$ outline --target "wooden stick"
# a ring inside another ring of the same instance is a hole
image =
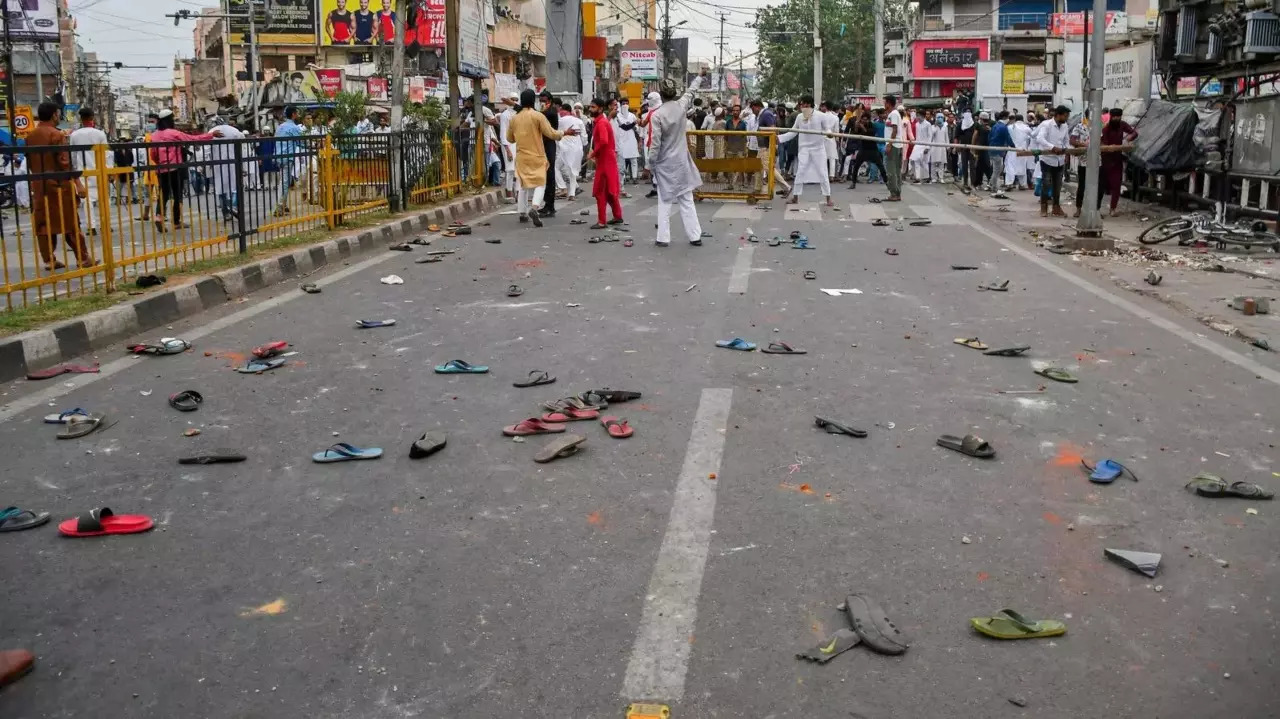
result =
[[[853,139],[865,141],[890,142],[887,138],[841,133],[829,133],[818,130],[814,130],[790,128],[761,128],[759,132],[771,132],[782,134],[794,132],[802,134],[821,135],[825,137]],[[917,141],[909,143],[905,140],[899,139],[904,145],[909,144],[914,146],[935,147],[941,147],[951,149],[964,149],[976,151],[992,151],[992,147],[988,146],[961,144],[922,142]],[[1053,155],[1053,152],[1038,150],[1026,150],[1006,147],[1004,151],[1013,151],[1019,156]],[[1104,152],[1131,152],[1135,146],[1127,145],[1103,145],[1100,149]],[[1079,147],[1070,147],[1063,150],[1063,155],[1084,155],[1088,148]]]

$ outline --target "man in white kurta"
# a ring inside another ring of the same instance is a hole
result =
[[[96,127],[94,112],[91,108],[85,107],[79,111],[81,126],[70,134],[68,144],[74,148],[71,153],[72,169],[83,172],[96,170],[96,155],[94,147],[100,145],[106,147],[105,158],[105,167],[114,167],[114,155],[109,146],[109,142],[105,132]],[[84,210],[84,220],[82,227],[87,228],[90,234],[96,234],[98,230],[98,188],[96,174],[87,179],[87,195],[80,205]]]
[[[919,144],[933,141],[932,126],[922,114],[913,113],[912,123],[916,142],[913,146],[908,166],[912,169],[913,181],[918,182],[930,179],[929,164],[931,155],[929,147]]]
[[[498,140],[502,148],[504,165],[505,169],[503,186],[508,197],[513,197],[518,190],[515,168],[515,144],[507,141],[507,129],[512,119],[516,115],[519,98],[518,94],[512,93],[502,98],[504,108],[498,116],[499,122]]]
[[[210,160],[213,164],[212,171],[214,192],[224,221],[231,221],[238,213],[237,182],[236,174],[238,170],[235,159],[235,143],[227,142],[219,142],[210,147]],[[210,121],[210,133],[220,134],[220,140],[242,140],[246,137],[242,131],[216,117]],[[250,152],[249,145],[243,145],[242,155]]]
[[[639,148],[635,129],[638,124],[639,118],[630,111],[629,107],[625,101],[619,99],[617,112],[611,123],[614,131],[621,181],[625,184],[629,176],[634,181],[638,176],[638,168]]]
[[[947,156],[948,132],[944,115],[938,112],[934,119],[929,141],[937,144],[937,147],[928,148],[930,177],[934,183],[944,183],[944,173],[947,163]]]
[[[828,178],[829,182],[834,180],[836,176],[836,166],[838,159],[838,145],[835,137],[829,137],[824,140],[826,153]],[[823,123],[823,128],[825,132],[835,133],[839,131],[839,119],[834,110],[824,102],[820,107]]]
[[[702,231],[696,212],[692,192],[701,185],[701,177],[689,152],[686,119],[694,94],[705,81],[705,73],[694,79],[683,95],[677,96],[676,83],[670,79],[661,81],[659,92],[664,103],[651,116],[652,137],[650,149],[650,165],[658,195],[658,225],[655,245],[666,248],[670,243],[670,215],[674,206],[678,205],[689,243],[700,247]]]
[[[570,129],[577,129],[577,134],[566,134],[558,143],[556,165],[556,180],[557,190],[565,190],[565,197],[572,202],[578,192],[577,179],[582,164],[584,151],[583,140],[586,131],[584,122],[577,115],[562,109],[557,129],[563,132]]]
[[[794,138],[798,138],[797,166],[792,193],[789,204],[797,204],[804,184],[819,184],[828,206],[833,206],[828,173],[827,150],[827,138],[820,134],[790,132],[781,135],[778,139],[778,145],[788,142]],[[810,130],[819,133],[826,133],[827,121],[821,113],[815,112],[812,97],[806,96],[799,99],[800,110],[796,115],[793,130]]]
[[[1009,129],[1014,148],[1007,153],[1005,165],[1005,185],[1021,190],[1027,189],[1027,177],[1028,161],[1034,159],[1030,156],[1018,156],[1016,151],[1030,149],[1031,129],[1022,115],[1016,115],[1014,120]]]

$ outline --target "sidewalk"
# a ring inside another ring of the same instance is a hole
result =
[[[1174,214],[1167,209],[1123,199],[1117,217],[1108,217],[1105,202],[1103,207],[1104,237],[1115,241],[1115,251],[1077,252],[1063,256],[1109,278],[1117,286],[1158,300],[1219,332],[1273,351],[1280,349],[1280,256],[1269,250],[1240,251],[1182,247],[1172,240],[1161,245],[1143,246],[1136,239],[1146,227]],[[972,193],[967,202],[993,222],[1013,227],[1027,243],[1044,248],[1075,235],[1074,198],[1069,195],[1064,205],[1068,218],[1039,217],[1039,199],[1030,191],[1010,191],[1008,200],[994,199],[987,193]],[[1274,308],[1271,313],[1246,316],[1229,305],[1236,296],[1270,297]],[[1144,280],[1152,269],[1164,277],[1159,286],[1150,286]]]

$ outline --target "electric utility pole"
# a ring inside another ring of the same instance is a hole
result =
[[[1088,80],[1089,88],[1089,143],[1084,158],[1085,166],[1089,168],[1083,188],[1078,187],[1078,192],[1084,192],[1080,217],[1076,227],[1077,235],[1095,237],[1100,236],[1103,228],[1100,209],[1096,200],[1101,181],[1101,140],[1103,108],[1103,81],[1105,70],[1105,36],[1106,0],[1094,0],[1093,12],[1094,24],[1092,31],[1092,56],[1090,60]]]
[[[823,61],[822,42],[820,34],[820,0],[813,0],[813,31],[814,53],[814,92],[815,104],[821,102],[822,97]]]
[[[401,3],[401,12],[395,14],[394,23],[394,42],[392,55],[391,102],[389,123],[392,131],[389,135],[391,163],[390,161],[392,196],[390,200],[390,208],[394,213],[406,205],[408,200],[403,181],[401,155],[403,151],[402,142],[404,91],[404,70],[406,11],[405,3]]]
[[[17,136],[13,126],[14,112],[14,82],[12,56],[12,47],[8,9],[8,0],[0,0],[0,12],[3,12],[4,20],[4,57],[5,91],[6,114],[8,121],[10,141],[13,145],[17,146]]]
[[[664,70],[663,75],[665,79],[671,79],[671,36],[670,13],[671,0],[667,0],[664,7],[663,28],[663,48],[662,46],[664,65]]]
[[[724,31],[726,15],[723,11],[720,14],[720,29],[719,54],[719,72],[717,84],[717,90],[724,90],[724,54],[725,44]]]
[[[875,98],[881,98],[887,94],[885,73],[884,0],[874,0],[874,39],[875,65],[872,91]]]
[[[458,78],[459,66],[459,0],[445,0],[446,52],[446,59],[448,74],[448,91],[450,122],[450,127],[455,130],[459,129],[461,116]]]

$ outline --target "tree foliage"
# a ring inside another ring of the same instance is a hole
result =
[[[813,92],[813,5],[811,0],[788,0],[783,4],[758,10],[755,26],[760,48],[761,87],[764,95],[771,98],[793,98]],[[842,99],[847,92],[865,93],[872,84],[875,69],[874,24],[875,0],[819,0],[820,35],[823,43],[823,99]],[[906,3],[902,0],[884,0],[885,26],[891,27],[905,23]]]

